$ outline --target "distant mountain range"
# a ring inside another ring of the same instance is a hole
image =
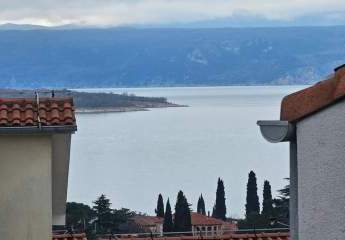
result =
[[[76,29],[72,25],[49,30],[30,25],[16,26],[3,25],[0,34],[0,87],[31,88],[48,87],[121,87],[144,86],[181,86],[212,85],[297,84],[311,83],[323,78],[334,70],[333,68],[345,62],[345,27],[302,27],[246,28],[165,29],[155,28],[144,29],[126,28],[92,29]]]

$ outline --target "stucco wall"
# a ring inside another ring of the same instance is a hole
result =
[[[51,158],[52,154],[51,143],[51,138],[48,136],[0,136],[0,234],[1,240],[46,240],[51,238],[52,211],[51,186]]]
[[[311,116],[301,121],[297,125],[297,154],[298,176],[298,207],[299,211],[298,220],[298,232],[299,240],[336,240],[345,239],[345,102],[342,101]]]

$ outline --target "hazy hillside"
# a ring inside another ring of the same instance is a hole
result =
[[[345,62],[345,27],[307,27],[297,28],[193,29],[95,29],[73,30],[54,30],[0,31],[0,87],[100,87],[123,86],[156,86],[187,85],[282,84],[308,83],[318,80],[331,72],[333,68]]]

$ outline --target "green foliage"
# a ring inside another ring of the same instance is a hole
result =
[[[157,216],[157,217],[161,217],[164,218],[164,205],[163,198],[161,194],[159,194],[157,204],[157,209],[156,207],[155,212]]]
[[[172,232],[174,231],[174,227],[172,214],[171,207],[169,199],[168,198],[166,205],[166,209],[164,217],[163,228],[163,232]]]
[[[91,224],[89,224],[91,220],[94,215],[94,212],[89,206],[82,203],[70,202],[69,201],[66,205],[66,225],[68,228],[78,232],[82,232],[86,230],[89,226]]]
[[[259,215],[260,213],[260,207],[259,200],[257,192],[257,182],[255,173],[252,170],[249,174],[247,186],[247,191],[246,204],[245,209],[246,207],[246,217],[248,218],[254,215]]]
[[[201,214],[206,215],[205,204],[202,194],[201,195],[198,200],[197,207],[197,213]]]
[[[187,200],[185,196],[182,191],[179,191],[175,207],[174,232],[186,232],[191,231],[191,214],[189,205]]]
[[[289,224],[289,210],[290,190],[290,185],[288,184],[282,189],[278,191],[280,193],[279,197],[273,200],[274,212],[274,217],[281,222],[286,223],[284,224]],[[285,180],[289,180],[288,178]]]
[[[225,193],[223,179],[222,181],[219,177],[218,179],[216,197],[216,201],[213,210],[212,216],[215,218],[217,218],[225,221],[226,219],[226,210],[225,197]]]
[[[266,180],[264,183],[263,196],[263,201],[262,214],[268,217],[272,217],[273,215],[273,203],[271,190],[271,186],[269,182],[269,181]]]
[[[95,211],[98,232],[101,233],[108,233],[111,231],[113,223],[112,209],[110,208],[111,204],[109,199],[103,194],[94,202],[93,210]]]

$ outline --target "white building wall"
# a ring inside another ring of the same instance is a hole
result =
[[[297,123],[296,133],[297,137],[298,196],[298,240],[336,240],[345,239],[345,135],[345,102],[342,101],[319,112]]]
[[[46,240],[51,239],[52,211],[51,169],[52,165],[51,156],[52,158],[51,137],[47,136],[10,136],[0,136],[0,240]]]

